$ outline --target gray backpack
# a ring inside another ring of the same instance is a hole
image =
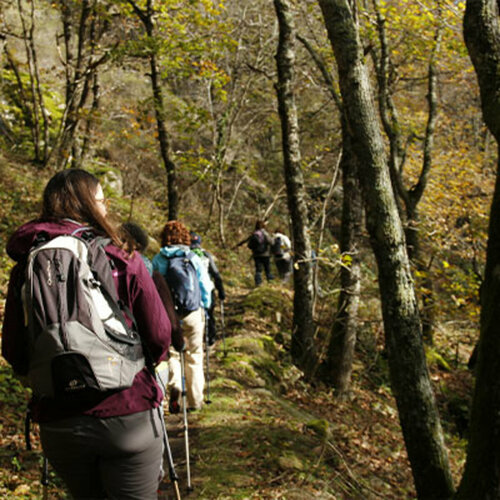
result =
[[[27,328],[29,360],[28,378],[35,396],[65,398],[75,402],[106,391],[123,389],[132,386],[135,375],[146,365],[140,337],[135,327],[130,328],[125,321],[124,310],[133,322],[133,318],[119,301],[113,281],[111,263],[103,248],[110,240],[99,237],[85,238],[76,235],[80,230],[70,235],[63,235],[37,245],[30,251],[26,266],[24,286],[21,292]]]

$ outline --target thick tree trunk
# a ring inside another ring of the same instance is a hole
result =
[[[423,346],[420,318],[411,275],[404,234],[393,192],[379,124],[375,110],[354,13],[348,0],[319,0],[328,33],[335,55],[339,72],[341,91],[359,167],[359,175],[364,194],[367,224],[378,266],[382,307],[392,386],[398,407],[399,415],[417,492],[419,498],[447,499],[453,495],[453,486],[439,418],[426,364]]]
[[[316,352],[314,343],[313,302],[313,277],[311,257],[311,246],[308,233],[308,217],[300,154],[298,121],[293,91],[294,67],[294,30],[292,14],[288,0],[273,0],[278,19],[280,32],[277,54],[278,81],[277,86],[278,108],[282,126],[282,134],[284,169],[287,192],[288,206],[292,222],[292,232],[294,247],[294,313],[291,351],[293,359],[308,373],[315,364]]]
[[[476,369],[476,382],[470,422],[468,454],[463,477],[458,492],[457,498],[465,500],[470,498],[487,499],[500,498],[500,338],[497,331],[500,320],[500,165],[499,163],[490,215],[486,265],[481,295],[481,328]],[[500,34],[498,5],[496,0],[467,0],[464,22],[464,38],[479,81],[482,109],[485,122],[498,144],[500,140]]]
[[[468,500],[472,498],[485,499],[500,499],[500,338],[498,334],[498,326],[500,322],[500,168],[499,165],[490,216],[490,225],[485,275],[481,295],[481,330],[478,348],[478,361],[476,367],[476,382],[471,413],[467,459],[463,477],[457,495],[458,500]]]

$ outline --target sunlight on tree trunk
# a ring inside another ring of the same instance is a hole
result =
[[[366,210],[367,225],[378,266],[379,281],[392,387],[398,407],[400,420],[417,492],[419,498],[448,498],[452,496],[453,487],[443,435],[427,368],[421,335],[420,317],[410,270],[403,229],[394,196],[380,128],[378,123],[360,41],[354,5],[346,0],[319,0],[320,5],[338,66],[340,85],[345,110],[353,140],[353,148],[358,158],[359,175],[362,186]]]

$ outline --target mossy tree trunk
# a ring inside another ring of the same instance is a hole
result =
[[[497,165],[496,183],[491,207],[485,272],[481,295],[481,324],[475,389],[472,406],[467,459],[463,477],[458,492],[457,498],[463,500],[473,498],[483,499],[500,497],[500,338],[498,331],[500,320],[500,166]],[[485,122],[498,144],[500,139],[500,41],[499,10],[497,0],[467,0],[464,20],[464,38],[477,75],[480,89],[482,111]]]
[[[359,176],[363,191],[366,213],[367,225],[378,266],[379,282],[392,388],[397,402],[400,420],[417,492],[419,498],[449,499],[453,493],[452,480],[440,422],[427,368],[423,346],[420,317],[411,274],[404,233],[393,191],[380,128],[376,113],[359,35],[354,2],[346,0],[319,0],[325,23],[338,66],[340,85],[345,110],[353,140],[353,148],[358,158]]]
[[[279,40],[276,58],[278,73],[278,81],[276,85],[279,115],[281,120],[284,170],[287,193],[288,207],[292,222],[292,231],[294,251],[294,308],[292,342],[291,350],[294,361],[308,373],[313,369],[316,359],[316,351],[314,343],[313,300],[313,274],[311,254],[311,245],[308,232],[308,216],[301,161],[298,120],[293,90],[295,53],[294,48],[294,26],[290,3],[286,0],[273,0],[279,24]]]

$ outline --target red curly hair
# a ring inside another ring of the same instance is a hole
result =
[[[173,220],[175,221],[168,221],[165,225],[162,231],[161,236],[161,246],[164,246],[180,244],[189,246],[191,242],[191,237],[189,231],[183,223],[179,221]]]

